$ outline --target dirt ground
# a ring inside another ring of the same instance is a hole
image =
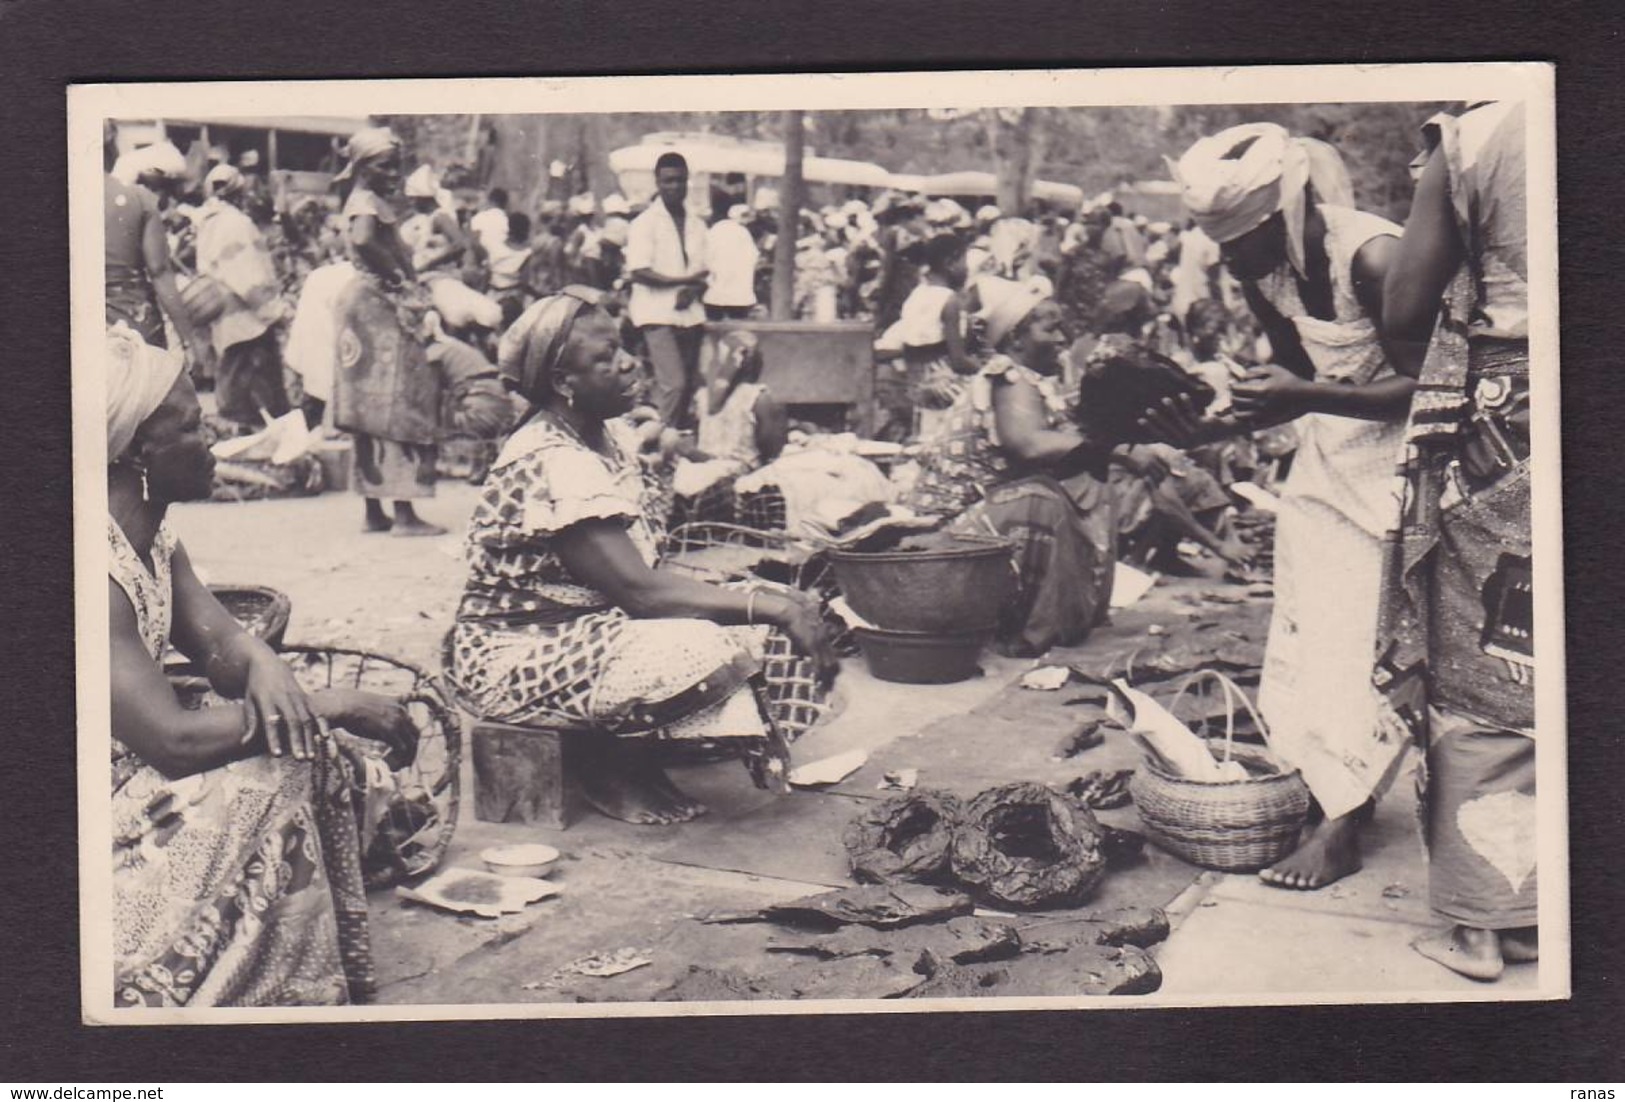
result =
[[[770,923],[714,924],[700,921],[850,884],[840,832],[859,810],[891,794],[878,786],[890,770],[918,769],[920,784],[969,796],[992,784],[1021,780],[1060,785],[1090,770],[1132,768],[1138,755],[1120,732],[1075,758],[1061,752],[1070,734],[1097,712],[1098,698],[1075,681],[1056,692],[1027,691],[1015,683],[1034,664],[985,655],[979,678],[950,686],[906,686],[877,681],[853,658],[842,668],[840,716],[796,743],[798,764],[857,749],[869,755],[862,768],[835,786],[778,797],[759,792],[735,762],[688,766],[674,773],[680,785],[711,806],[707,818],[677,827],[635,827],[588,814],[563,832],[476,820],[466,753],[463,814],[443,867],[480,868],[479,850],[502,842],[543,841],[565,854],[549,876],[561,893],[502,918],[457,917],[378,891],[371,900],[382,1004],[640,1002],[655,998],[880,997],[919,985],[907,954],[821,959],[782,950],[790,931]],[[1358,994],[1393,998],[1483,994],[1484,990],[1416,956],[1408,942],[1431,925],[1411,777],[1406,775],[1381,803],[1363,871],[1320,893],[1292,893],[1266,887],[1251,876],[1205,873],[1153,847],[1132,870],[1110,874],[1085,912],[1128,906],[1164,908],[1173,934],[1152,947],[1163,996],[1198,1001]],[[380,651],[434,668],[462,584],[461,531],[475,493],[463,483],[444,482],[419,513],[453,531],[440,539],[405,539],[363,533],[360,499],[337,491],[302,500],[179,506],[172,521],[208,581],[271,585],[293,598],[288,642],[331,643]],[[1049,657],[1087,669],[1221,634],[1238,647],[1262,648],[1269,598],[1208,577],[1163,582],[1081,648]],[[1020,991],[1015,964],[990,981],[991,964],[974,965],[990,993],[1056,992],[1076,960],[1062,952],[1035,962]],[[650,963],[611,977],[581,976],[566,967],[586,957],[623,950]],[[1496,993],[1510,995],[1535,987],[1537,966],[1510,967]],[[1132,807],[1101,814],[1102,821],[1131,829],[1139,824]],[[1093,977],[1125,964],[1102,949]],[[1019,919],[1021,923],[1076,921],[1076,914]]]

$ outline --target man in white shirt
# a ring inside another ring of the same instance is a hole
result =
[[[488,205],[470,219],[469,228],[488,257],[498,251],[508,239],[509,229],[507,208],[509,197],[503,188],[493,188],[488,195]]]
[[[630,226],[625,261],[632,288],[628,311],[631,322],[642,331],[654,375],[653,400],[665,424],[678,429],[693,428],[692,400],[699,381],[699,362],[705,316],[700,300],[708,281],[705,224],[685,210],[689,173],[686,161],[679,153],[667,152],[657,160],[655,170],[658,198]]]
[[[706,314],[712,321],[747,317],[757,302],[754,281],[759,258],[758,248],[747,224],[752,212],[747,204],[738,204],[730,209],[727,217],[711,227],[707,239],[707,257],[711,270],[710,282],[703,297]]]

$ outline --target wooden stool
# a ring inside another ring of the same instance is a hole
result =
[[[578,813],[579,795],[569,771],[571,741],[579,732],[512,725],[485,719],[475,719],[471,729],[476,818],[482,821],[537,823],[555,829],[566,830]]]

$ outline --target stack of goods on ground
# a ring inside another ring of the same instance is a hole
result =
[[[1136,907],[1079,913],[1114,866],[1137,859],[1138,836],[1102,826],[1087,808],[1039,784],[1019,783],[993,787],[964,803],[945,792],[918,789],[878,804],[856,817],[843,835],[857,887],[834,890],[740,914],[711,915],[708,923],[768,922],[780,927],[767,952],[801,959],[771,976],[695,967],[655,997],[662,1000],[703,1001],[749,998],[930,998],[1032,995],[1062,996],[1147,994],[1159,989],[1162,975],[1146,950],[1168,937],[1168,916],[1158,908]]]

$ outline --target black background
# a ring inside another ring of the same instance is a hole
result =
[[[0,692],[0,808],[4,811],[0,996],[0,1081],[44,1083],[392,1079],[848,1079],[1544,1080],[1576,1086],[1621,1080],[1621,740],[1625,726],[1617,688],[1621,526],[1617,524],[1621,372],[1618,209],[1624,183],[1620,5],[1561,3],[1328,3],[916,2],[733,3],[726,0],[381,3],[0,0],[0,410],[4,410],[0,632],[6,648]],[[656,73],[1480,59],[1552,60],[1558,63],[1559,171],[1574,999],[1571,1003],[444,1023],[163,1029],[92,1028],[79,1025],[65,84],[80,81]]]

